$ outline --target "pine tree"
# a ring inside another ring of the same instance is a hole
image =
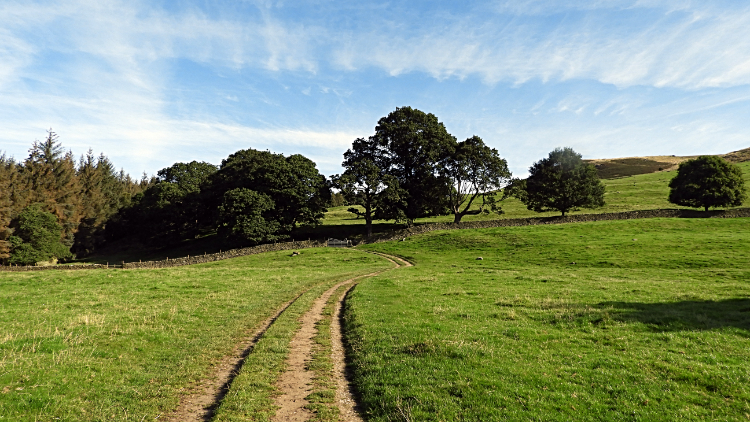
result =
[[[73,246],[74,236],[81,218],[80,189],[75,167],[75,162],[72,152],[63,153],[63,148],[58,140],[58,136],[50,130],[46,139],[42,142],[35,141],[30,151],[29,157],[24,161],[21,177],[25,180],[29,193],[24,199],[24,207],[29,204],[38,203],[42,205],[56,216],[62,228],[62,243],[67,247]]]
[[[17,178],[17,173],[16,164],[13,160],[6,157],[4,153],[0,155],[0,263],[9,258],[11,245],[9,241],[12,231],[9,226],[11,221],[12,216],[13,204],[12,199],[13,183]]]

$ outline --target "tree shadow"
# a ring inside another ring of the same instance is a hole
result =
[[[738,298],[716,301],[706,301],[694,300],[666,303],[616,302],[602,302],[596,306],[601,309],[615,309],[610,318],[626,322],[639,322],[648,326],[651,330],[660,332],[669,331],[698,330],[711,330],[732,327],[747,331],[750,337],[750,299],[743,299]]]

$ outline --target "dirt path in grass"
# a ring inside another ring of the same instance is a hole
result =
[[[244,341],[237,345],[230,356],[225,356],[216,366],[209,377],[203,379],[182,396],[177,410],[166,419],[171,422],[206,422],[211,420],[214,415],[216,409],[227,392],[232,381],[238,373],[245,359],[250,353],[257,342],[281,314],[305,292],[303,292],[283,305],[270,317],[266,320]]]
[[[312,412],[304,408],[308,403],[305,397],[309,395],[312,388],[313,372],[306,369],[306,365],[312,359],[316,330],[315,325],[322,317],[322,312],[331,295],[342,286],[351,284],[347,292],[340,296],[336,307],[331,326],[331,337],[335,377],[337,386],[336,401],[340,409],[341,421],[362,421],[352,394],[352,387],[346,375],[344,350],[342,342],[340,319],[341,315],[341,307],[346,294],[353,288],[357,280],[378,275],[388,270],[378,272],[354,278],[337,284],[326,291],[316,300],[311,308],[301,319],[302,325],[290,344],[290,353],[287,359],[287,370],[280,378],[277,385],[283,394],[276,399],[276,405],[280,407],[272,421],[278,422],[287,421],[305,421],[311,418]],[[402,259],[377,253],[395,264],[395,268],[412,265]]]

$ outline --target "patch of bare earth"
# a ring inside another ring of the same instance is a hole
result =
[[[302,325],[291,343],[290,352],[287,362],[287,368],[277,385],[283,394],[276,399],[276,405],[280,407],[273,420],[278,422],[285,421],[305,421],[311,418],[312,413],[304,407],[309,403],[304,399],[311,393],[314,375],[312,371],[307,370],[307,365],[312,358],[314,349],[314,338],[316,334],[316,323],[322,319],[322,312],[331,295],[342,286],[351,284],[350,288],[339,297],[331,325],[332,356],[334,367],[334,376],[337,386],[336,401],[339,407],[341,421],[362,421],[359,410],[354,399],[352,386],[347,376],[340,320],[342,306],[346,293],[351,290],[359,279],[378,275],[385,271],[381,271],[359,277],[336,284],[320,296],[314,303],[311,308],[301,319]],[[398,267],[403,266],[411,266],[411,264],[399,258],[378,254],[392,262]]]
[[[228,390],[232,380],[236,377],[244,361],[260,338],[273,323],[301,294],[279,308],[274,314],[266,320],[245,340],[236,346],[231,355],[224,357],[216,366],[210,375],[195,385],[186,393],[182,396],[178,408],[167,420],[171,422],[202,422],[211,420],[217,407]]]
[[[340,287],[352,283],[361,278],[377,275],[377,272],[348,280],[338,283],[327,290],[313,302],[312,307],[300,318],[301,326],[291,341],[289,354],[286,361],[286,369],[277,382],[277,386],[282,394],[278,396],[275,403],[279,407],[272,421],[306,421],[312,416],[312,412],[304,408],[309,402],[305,399],[312,391],[313,372],[306,369],[307,365],[312,358],[314,345],[314,338],[317,332],[316,323],[322,319],[322,313],[326,303],[334,292]]]

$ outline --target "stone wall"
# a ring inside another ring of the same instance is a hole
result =
[[[321,241],[299,241],[258,245],[259,246],[238,249],[234,249],[218,253],[193,256],[155,261],[125,263],[122,267],[126,269],[143,268],[163,268],[197,264],[217,261],[268,252],[319,247],[325,247],[327,242]]]
[[[411,236],[438,230],[472,229],[502,227],[508,227],[585,222],[653,218],[725,218],[750,217],[750,208],[740,208],[736,209],[711,211],[706,212],[686,209],[664,209],[594,214],[581,214],[565,216],[541,217],[536,217],[516,219],[506,219],[466,222],[457,224],[451,223],[434,223],[415,226],[406,229],[376,234],[360,243],[377,243],[401,239]]]
[[[563,216],[491,220],[460,223],[435,223],[420,225],[405,229],[376,234],[360,243],[377,243],[400,239],[437,230],[475,229],[484,228],[524,226],[550,224],[653,218],[725,218],[750,217],[750,208],[739,208],[730,210],[708,211],[709,212],[683,209],[664,209],[622,212],[618,213],[584,214]],[[328,246],[326,241],[314,241],[309,240],[260,245],[253,247],[234,249],[218,253],[154,261],[124,263],[119,265],[82,264],[76,265],[28,266],[0,266],[0,271],[27,271],[123,268],[127,269],[148,268],[163,268],[204,263],[267,252]]]
[[[71,265],[29,266],[0,266],[0,271],[28,271],[61,270],[97,269],[116,268],[132,269],[141,268],[163,268],[211,262],[238,257],[268,252],[319,247],[326,247],[326,241],[311,241],[309,240],[259,245],[254,247],[234,249],[212,254],[208,254],[155,261],[124,263],[116,265],[87,264]]]

